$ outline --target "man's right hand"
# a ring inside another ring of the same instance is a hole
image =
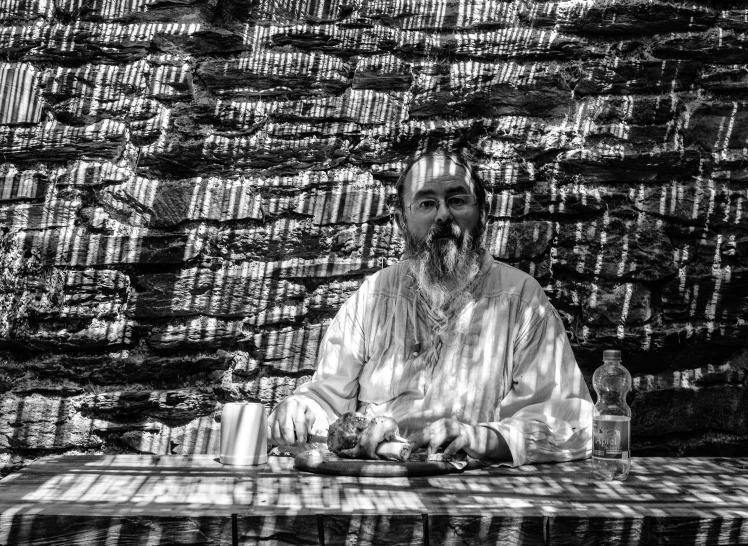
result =
[[[313,412],[305,403],[290,397],[277,406],[268,419],[270,442],[280,446],[295,446],[307,443],[307,439],[310,434],[316,418]]]

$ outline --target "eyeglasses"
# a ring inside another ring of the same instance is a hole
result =
[[[473,195],[466,194],[451,196],[442,201],[437,199],[430,198],[420,199],[407,206],[415,217],[425,218],[436,214],[441,204],[444,203],[451,212],[455,214],[463,213],[470,210],[476,203],[476,199]]]

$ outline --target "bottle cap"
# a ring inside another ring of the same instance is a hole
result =
[[[605,350],[603,356],[603,360],[621,360],[621,351],[619,350]]]

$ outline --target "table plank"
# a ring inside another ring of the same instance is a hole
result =
[[[319,517],[312,515],[303,516],[277,516],[255,517],[238,517],[238,544],[244,546],[316,546],[320,544],[318,527]]]
[[[545,538],[546,518],[540,517],[445,516],[430,515],[428,519],[429,539],[429,544],[435,546],[466,546],[505,545],[542,546],[546,545]]]
[[[598,517],[588,518],[581,515],[577,517],[555,517],[549,518],[548,527],[548,543],[560,546],[578,546],[582,544],[593,544],[597,546],[642,546],[650,543],[649,523],[646,517],[628,518],[614,518]]]
[[[575,517],[583,510],[587,517],[620,518],[667,517],[748,518],[748,464],[747,459],[637,459],[627,482],[600,482],[592,478],[587,461],[520,468],[490,468],[453,475],[411,478],[376,478],[325,476],[295,471],[289,459],[274,458],[264,467],[225,467],[209,456],[176,457],[128,456],[79,456],[46,458],[1,481],[0,514],[8,510],[54,515],[145,516],[219,516],[234,513],[245,516],[281,516],[339,514],[490,516],[513,517],[520,511],[525,516]]]
[[[138,517],[100,517],[17,514],[9,517],[0,516],[0,545],[17,546],[29,545],[38,546],[88,546],[101,544],[123,546],[145,546],[167,544],[191,545],[220,544],[228,546],[232,544],[230,517],[214,518],[158,517],[154,516]]]
[[[679,546],[685,544],[697,544],[701,546],[743,545],[748,544],[748,520],[735,518],[714,518],[710,517],[688,518],[659,518],[652,518],[651,527],[653,542],[659,545],[668,545]]]
[[[87,546],[98,545],[135,546],[157,546],[165,544],[227,546],[233,545],[231,517],[204,517],[200,518],[148,516],[144,517],[56,516],[46,515],[18,514],[11,517],[0,518],[0,546]],[[294,517],[253,517],[237,518],[238,544],[262,546],[318,546],[318,516],[298,516]],[[329,544],[346,543],[338,541]]]
[[[47,456],[0,481],[0,546],[118,544],[232,544],[232,515],[236,515],[237,544],[271,546],[326,544],[457,545],[505,544],[570,545],[576,544],[629,545],[695,543],[713,545],[748,543],[748,458],[636,459],[627,482],[600,482],[593,478],[587,461],[550,465],[529,465],[521,468],[495,467],[472,470],[461,474],[412,478],[374,478],[318,475],[294,470],[292,459],[274,458],[261,467],[233,467],[221,465],[214,456]]]
[[[351,545],[362,546],[382,545],[393,546],[410,546],[423,544],[424,535],[423,530],[423,517],[419,515],[327,515],[323,517],[324,539],[325,546],[347,546]],[[433,542],[435,546],[440,542]]]

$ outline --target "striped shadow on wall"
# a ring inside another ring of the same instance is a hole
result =
[[[21,63],[14,63],[10,64],[0,64],[0,124],[7,125],[14,124],[39,123],[41,116],[41,105],[39,99],[36,72],[32,66]]]

